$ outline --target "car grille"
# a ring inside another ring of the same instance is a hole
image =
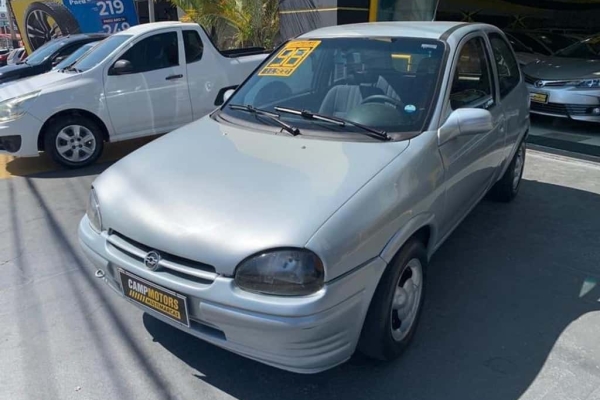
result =
[[[136,260],[143,264],[146,256],[150,251],[158,251],[161,256],[159,263],[159,270],[167,272],[171,275],[201,283],[206,284],[212,283],[218,276],[214,267],[203,263],[187,259],[151,248],[133,240],[115,231],[110,231],[109,235],[107,239],[111,249]]]
[[[533,85],[535,85],[536,82],[540,81],[544,82],[544,86],[542,87],[563,87],[567,85],[568,81],[562,80],[545,80],[533,77],[529,75],[525,75],[524,79],[526,83]]]
[[[592,109],[599,106],[578,105],[574,104],[565,104],[549,103],[545,104],[532,102],[530,107],[531,111],[543,113],[562,115],[579,116],[592,115]]]
[[[562,104],[550,103],[545,104],[533,102],[531,102],[530,108],[532,112],[533,111],[552,114],[567,115],[567,109],[566,105]]]

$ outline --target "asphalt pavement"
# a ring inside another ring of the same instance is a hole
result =
[[[415,340],[403,357],[392,363],[376,363],[357,355],[344,365],[318,375],[298,375],[271,368],[220,349],[185,334],[153,318],[124,301],[93,276],[93,270],[77,244],[77,225],[84,212],[90,184],[108,163],[79,171],[57,171],[0,180],[0,360],[0,399],[304,399],[390,399],[531,400],[600,399],[600,175],[600,164],[529,151],[521,191],[512,205],[483,201],[436,253],[428,270],[426,306]]]

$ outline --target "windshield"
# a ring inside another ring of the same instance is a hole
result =
[[[557,52],[556,56],[572,58],[589,59],[600,59],[600,35],[598,35],[581,41],[570,46],[564,49]]]
[[[85,71],[94,67],[100,63],[123,43],[132,37],[131,35],[115,35],[104,40],[96,46],[93,50],[89,52],[76,63],[73,67],[81,71]]]
[[[545,44],[548,48],[554,52],[558,51],[567,47],[578,41],[575,39],[557,34],[547,33],[534,33],[533,36]]]
[[[92,42],[84,45],[78,49],[62,61],[56,65],[53,69],[58,70],[66,68],[71,65],[85,53],[92,48],[98,44],[97,42]]]
[[[52,41],[45,44],[33,52],[30,56],[26,58],[25,63],[32,65],[38,65],[42,63],[60,49],[66,44],[66,41]]]
[[[342,118],[386,132],[410,132],[422,130],[432,104],[445,47],[442,41],[412,38],[378,38],[342,38],[311,40],[292,40],[267,60],[257,71],[228,101],[222,109],[223,113],[249,122],[270,125],[269,121],[253,113],[229,108],[228,104],[247,105],[278,114],[277,107],[305,110],[325,116]],[[355,126],[346,125],[342,128],[333,124],[283,112],[279,118],[300,129],[327,131],[337,130],[343,132],[361,130]]]

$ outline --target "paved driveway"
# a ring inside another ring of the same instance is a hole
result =
[[[600,399],[600,285],[600,165],[529,152],[522,192],[511,206],[483,201],[435,255],[428,273],[427,296],[423,318],[412,347],[396,363],[380,364],[355,356],[349,363],[320,375],[306,376],[283,372],[239,357],[184,334],[156,320],[117,297],[98,280],[79,249],[76,234],[77,223],[84,211],[90,183],[103,166],[75,172],[54,172],[41,175],[0,180],[0,399],[228,399],[458,399],[462,400],[569,399]]]

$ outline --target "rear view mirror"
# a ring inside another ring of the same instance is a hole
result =
[[[129,74],[133,72],[133,66],[129,60],[122,59],[117,61],[109,71],[109,75],[122,75]]]
[[[493,129],[493,122],[491,113],[485,109],[471,108],[462,108],[452,112],[444,124],[438,129],[438,144],[441,145],[457,137],[462,136],[475,135],[487,133]]]

